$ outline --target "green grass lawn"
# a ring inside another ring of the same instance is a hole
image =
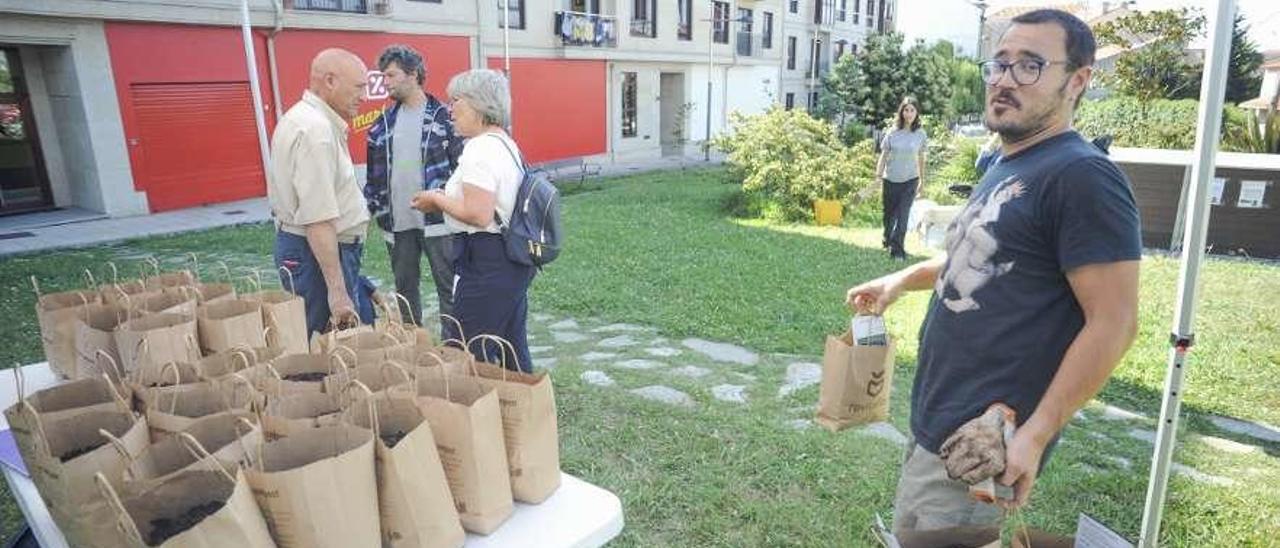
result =
[[[626,322],[656,327],[658,336],[675,340],[691,336],[740,344],[764,353],[759,365],[716,369],[711,377],[727,383],[741,373],[756,378],[748,405],[723,404],[710,399],[704,383],[678,380],[649,371],[609,371],[621,387],[663,383],[686,391],[701,403],[694,409],[673,408],[640,400],[619,389],[592,388],[580,379],[581,372],[598,367],[576,358],[589,347],[557,346],[555,370],[564,469],[620,495],[628,522],[619,546],[795,546],[871,545],[867,529],[874,512],[889,516],[902,448],[857,430],[836,435],[817,429],[792,429],[785,422],[810,416],[817,387],[776,398],[783,371],[791,361],[819,359],[823,337],[847,324],[842,298],[848,286],[902,266],[887,259],[875,228],[817,228],[730,219],[720,207],[734,189],[718,171],[689,170],[632,176],[608,181],[602,189],[566,197],[564,215],[570,243],[563,256],[534,281],[532,311],[596,322]],[[1215,430],[1202,416],[1209,413],[1280,424],[1280,317],[1269,300],[1280,293],[1280,267],[1212,258],[1206,264],[1183,409],[1193,431],[1246,441]],[[1048,530],[1069,534],[1079,512],[1089,512],[1133,539],[1137,535],[1146,485],[1150,446],[1127,435],[1135,427],[1154,429],[1154,422],[1126,423],[1099,420],[1097,410],[1086,410],[1087,419],[1068,429],[1037,489],[1026,520]],[[85,267],[101,277],[109,259],[136,273],[139,258],[152,254],[176,265],[187,251],[199,253],[205,277],[221,276],[215,260],[226,260],[234,272],[269,264],[271,229],[254,225],[97,248],[3,259],[0,270],[6,293],[0,303],[5,322],[0,361],[26,363],[42,359],[27,275],[37,273],[47,291],[75,287]],[[1268,546],[1280,537],[1280,445],[1244,454],[1226,454],[1186,436],[1176,456],[1178,462],[1237,482],[1230,488],[1173,477],[1162,539],[1174,546]],[[1152,255],[1143,261],[1140,337],[1099,399],[1154,417],[1159,411],[1178,262]],[[912,293],[897,304],[886,319],[899,344],[892,423],[905,432],[918,326],[928,297]],[[385,247],[372,244],[365,252],[366,271],[389,281]],[[1,504],[6,533],[16,524],[13,503]],[[541,342],[551,338],[543,325],[531,331]],[[1133,463],[1128,469],[1115,464],[1116,457]]]

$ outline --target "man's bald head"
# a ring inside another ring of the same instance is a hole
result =
[[[352,52],[338,48],[330,48],[322,51],[314,57],[310,68],[309,89],[332,107],[340,116],[349,121],[355,116],[365,95],[366,77],[366,66],[360,58]]]

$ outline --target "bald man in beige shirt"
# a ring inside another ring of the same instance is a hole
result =
[[[369,216],[348,148],[349,125],[366,94],[366,66],[354,53],[340,49],[327,49],[316,55],[311,66],[309,86],[301,100],[288,110],[278,123],[272,138],[272,164],[268,181],[268,196],[277,229],[274,255],[283,286],[304,298],[309,333],[324,332],[329,327],[357,324],[355,290]]]

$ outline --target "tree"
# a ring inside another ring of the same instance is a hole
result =
[[[951,109],[954,114],[958,116],[982,113],[985,103],[985,84],[982,78],[980,69],[976,62],[967,58],[960,57],[952,59],[950,66],[950,74],[952,86]]]
[[[1248,26],[1244,25],[1244,17],[1238,13],[1233,23],[1232,42],[1226,87],[1225,100],[1230,103],[1239,103],[1256,97],[1259,92],[1261,81],[1260,67],[1263,61],[1263,56],[1258,50],[1256,46],[1247,36]]]
[[[896,33],[885,33],[869,37],[860,64],[859,76],[852,91],[857,109],[858,120],[867,125],[878,126],[895,114],[902,97],[908,93],[907,84],[907,58],[903,50],[903,35]]]
[[[822,83],[824,91],[820,96],[819,107],[816,115],[823,119],[834,122],[839,126],[843,127],[847,118],[857,112],[859,104],[857,91],[862,84],[863,76],[861,72],[861,63],[856,55],[851,54],[842,56],[836,62],[832,69],[823,79]]]
[[[1187,58],[1185,51],[1191,40],[1204,34],[1205,18],[1198,10],[1183,9],[1137,12],[1099,25],[1094,29],[1100,46],[1115,46],[1126,50],[1118,56],[1114,69],[1099,76],[1103,84],[1122,94],[1134,96],[1143,101],[1177,98],[1196,88],[1200,68]]]
[[[949,53],[952,49],[949,43],[939,42],[946,47],[939,49],[926,47],[922,41],[918,41],[906,54],[907,72],[907,80],[904,95],[910,95],[916,98],[922,114],[931,114],[944,121],[952,121],[954,114],[951,107],[952,86],[950,64],[953,58]]]

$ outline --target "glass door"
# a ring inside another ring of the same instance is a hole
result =
[[[0,215],[44,209],[52,205],[48,182],[37,138],[28,95],[17,48],[0,48]]]

